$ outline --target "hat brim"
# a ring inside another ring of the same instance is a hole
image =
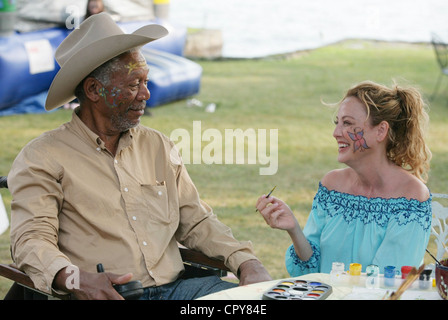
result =
[[[160,38],[168,34],[167,29],[162,26],[154,24],[145,26],[130,34],[126,34],[114,35],[100,40],[90,45],[79,50],[73,57],[63,64],[53,80],[48,92],[45,108],[48,111],[55,109],[75,99],[74,91],[78,84],[95,69],[107,61],[133,48],[142,46],[150,42]]]

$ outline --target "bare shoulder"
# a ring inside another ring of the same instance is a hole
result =
[[[429,190],[423,182],[413,175],[401,168],[398,168],[388,173],[385,183],[387,183],[383,189],[377,190],[376,194],[369,196],[388,198],[401,198],[414,199],[423,202],[428,200],[430,195]],[[328,189],[340,192],[353,194],[354,191],[350,182],[355,181],[357,177],[356,173],[351,167],[333,170],[327,173],[321,180],[322,185]]]
[[[328,189],[329,190],[334,190],[338,191],[345,192],[347,187],[347,183],[346,183],[351,177],[353,173],[351,168],[344,168],[342,169],[337,169],[330,171],[323,177],[321,181],[322,185]]]
[[[427,201],[430,195],[428,187],[420,180],[416,177],[412,175],[408,174],[403,178],[400,184],[401,188],[401,192],[405,197],[409,199],[413,199],[417,200],[421,202]]]

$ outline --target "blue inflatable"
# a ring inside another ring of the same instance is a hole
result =
[[[26,98],[37,94],[48,89],[53,78],[59,69],[58,65],[54,59],[54,52],[59,44],[61,43],[68,33],[66,29],[49,29],[39,32],[32,32],[21,34],[14,34],[10,37],[0,38],[0,110],[10,107]]]
[[[179,56],[169,53],[143,47],[142,51],[148,63],[150,69],[149,76],[148,88],[150,92],[150,98],[147,102],[147,107],[154,107],[178,100],[197,94],[200,90],[200,82],[202,74],[202,67],[194,62]],[[0,109],[0,116],[28,113],[42,113],[47,112],[44,107],[47,94],[47,90],[26,98],[15,104],[9,108]]]
[[[21,113],[33,113],[44,112],[44,103],[48,89],[59,68],[58,64],[54,59],[54,52],[70,31],[64,28],[54,28],[39,31],[12,35],[8,37],[0,37],[0,116]],[[187,97],[197,93],[200,87],[200,80],[202,73],[202,68],[197,64],[183,57],[183,50],[186,39],[186,28],[175,27],[162,20],[146,21],[119,23],[120,27],[127,33],[132,32],[140,27],[150,23],[158,23],[164,25],[170,32],[168,36],[157,41],[152,42],[142,47],[150,68],[150,81],[147,86],[151,92],[151,98],[146,105],[151,107]]]
[[[40,93],[26,98],[15,104],[11,107],[3,109],[0,109],[0,116],[8,116],[18,114],[23,114],[30,113],[34,114],[41,113],[45,113],[49,112],[45,110],[45,103],[47,95],[47,90]]]
[[[142,52],[146,59],[150,69],[149,76],[148,88],[150,92],[150,98],[147,102],[147,106],[152,107],[164,104],[172,101],[179,100],[198,93],[200,89],[200,81],[202,74],[202,67],[196,63],[185,58],[168,53],[143,47]]]

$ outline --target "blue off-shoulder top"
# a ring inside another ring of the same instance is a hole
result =
[[[431,196],[428,200],[421,202],[415,199],[397,198],[372,198],[344,193],[328,189],[319,183],[318,190],[314,198],[310,215],[303,231],[313,250],[313,255],[306,261],[299,260],[292,245],[287,249],[285,259],[287,270],[292,277],[317,272],[330,273],[333,262],[343,262],[347,271],[350,263],[361,263],[364,271],[367,265],[373,264],[378,265],[382,273],[385,266],[392,265],[398,268],[405,265],[418,267],[422,263],[424,254],[429,240],[432,217]]]

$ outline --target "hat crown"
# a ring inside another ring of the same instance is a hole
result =
[[[118,35],[124,34],[123,30],[119,27],[107,13],[99,13],[88,18],[78,28],[73,30],[64,40],[57,49],[55,53],[55,58],[61,67],[73,56],[80,50],[99,40]]]
[[[53,80],[48,92],[45,106],[46,110],[51,110],[60,106],[74,99],[74,92],[77,85],[91,72],[105,62],[115,57],[132,48],[140,47],[150,42],[165,36],[169,33],[165,27],[155,24],[146,25],[127,35],[113,20],[107,13],[100,13],[92,16],[87,19],[81,24],[79,28],[72,31],[59,46],[55,53],[55,58],[61,67]]]

